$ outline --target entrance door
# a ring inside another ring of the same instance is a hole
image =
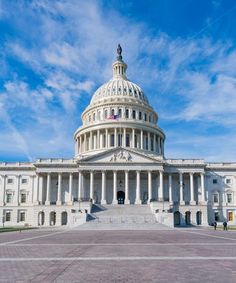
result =
[[[119,191],[118,190],[117,195],[118,204],[124,204],[125,197],[125,193],[123,191]]]

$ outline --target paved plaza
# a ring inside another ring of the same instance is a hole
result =
[[[0,234],[0,282],[173,282],[236,282],[236,232],[228,231],[215,231],[208,229],[198,229],[191,228],[187,229],[155,230],[151,231],[145,230],[89,230],[39,230],[5,233]]]

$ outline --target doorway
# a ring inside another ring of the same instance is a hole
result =
[[[125,197],[125,193],[122,191],[118,191],[117,194],[117,198],[118,204],[124,204]]]

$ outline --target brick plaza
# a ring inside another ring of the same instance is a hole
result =
[[[5,233],[0,234],[0,282],[172,282],[236,282],[236,233],[231,231],[224,232],[205,229],[167,229],[153,231],[137,230],[89,230],[39,230]]]

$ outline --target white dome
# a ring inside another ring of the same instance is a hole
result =
[[[140,100],[138,101],[145,104],[149,104],[149,103],[147,98],[140,87],[134,83],[122,77],[115,77],[108,82],[99,87],[92,97],[91,104],[99,103],[103,101],[108,98],[127,98],[131,99]]]

